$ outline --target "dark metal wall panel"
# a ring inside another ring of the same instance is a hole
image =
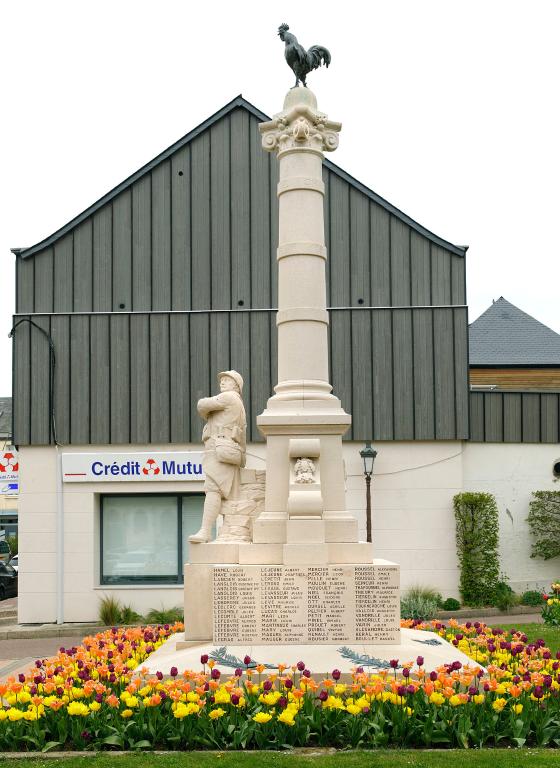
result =
[[[150,332],[150,314],[139,314],[130,317],[130,423],[131,443],[136,444],[150,443],[150,429],[151,415],[149,406],[151,402],[150,389],[151,378],[149,374],[151,369],[150,357],[151,353]],[[177,355],[181,350],[177,349]]]
[[[438,305],[445,305],[451,303],[451,273],[450,254],[439,246],[431,245],[431,264],[432,286],[432,303]]]
[[[370,228],[371,236],[370,240],[371,258],[371,306],[391,306],[391,270],[390,237],[390,215],[378,205],[370,203]]]
[[[73,233],[70,233],[59,240],[54,247],[54,312],[70,312],[74,310],[74,280],[73,241],[74,238]],[[41,257],[39,254],[30,261],[34,261]],[[105,309],[111,309],[110,305]]]
[[[519,393],[505,393],[501,395],[503,400],[504,414],[504,442],[518,443],[523,441],[522,410],[522,395]],[[485,399],[491,396],[495,396],[496,393],[484,393]]]
[[[352,380],[352,399],[353,407],[351,435],[374,435],[372,383],[372,365],[371,354],[372,336],[371,332],[372,322],[371,313],[362,311],[354,311],[351,317],[352,341],[352,348],[351,352],[354,369]]]
[[[211,189],[211,251],[212,257],[211,290],[213,306],[222,309],[231,307],[231,198],[230,153],[230,127],[228,119],[217,124],[211,129],[210,137]]]
[[[212,267],[210,209],[210,165],[208,161],[210,149],[210,135],[205,133],[195,139],[191,145],[191,244],[192,262],[191,305],[193,309],[207,309],[211,307]]]
[[[452,310],[446,309],[434,309],[433,313],[434,357],[435,374],[434,378],[435,390],[435,427],[436,439],[454,439],[456,434],[455,423],[455,379],[453,341],[453,317]]]
[[[125,444],[130,442],[130,337],[131,339],[130,328],[131,317],[127,314],[113,314],[110,320],[110,335],[111,345],[110,354],[111,376],[110,398],[111,402],[110,429],[110,441],[114,444]],[[141,405],[149,414],[149,401]],[[144,375],[148,377],[148,369],[144,369]]]
[[[470,407],[470,440],[474,442],[484,442],[485,438],[485,420],[484,413],[485,393],[479,392],[471,392],[469,401]]]
[[[189,336],[190,322],[190,315],[186,314],[170,315],[170,342],[172,353],[170,363],[170,401],[171,423],[171,443],[186,443],[190,441],[191,432],[190,425],[190,365],[191,367]],[[194,365],[198,364],[193,360]]]
[[[370,239],[369,234],[369,201],[356,190],[350,189],[349,207],[350,223],[350,304],[369,306],[371,302]]]
[[[560,442],[560,394],[555,393],[551,394],[541,393],[541,442],[552,443]]]
[[[474,442],[537,443],[558,443],[560,434],[559,416],[560,410],[560,393],[499,392],[495,391],[480,392],[470,391],[471,430],[470,439]]]
[[[24,260],[18,257],[16,260],[16,312],[21,313],[34,312],[34,301],[35,279],[34,275],[36,259],[31,258]]]
[[[431,302],[431,280],[430,257],[430,245],[428,241],[412,230],[410,246],[411,251],[410,256],[411,284],[411,303],[414,305],[429,305]]]
[[[411,301],[411,279],[410,256],[410,230],[401,220],[391,217],[390,233],[391,251],[391,305],[398,306],[410,305]]]
[[[540,442],[540,429],[541,425],[540,412],[540,394],[536,393],[524,393],[522,396],[522,430],[523,442],[528,442],[535,443]]]
[[[105,444],[109,442],[110,428],[110,360],[109,315],[93,315],[90,320],[91,370],[90,432],[90,443],[95,444]]]
[[[373,409],[374,436],[376,440],[394,440],[393,417],[393,355],[391,310],[379,310],[372,313],[372,361],[370,367],[372,371]]]
[[[249,134],[250,146],[250,173],[251,217],[250,221],[251,229],[251,287],[250,306],[254,308],[267,308],[276,305],[276,301],[271,303],[271,274],[275,266],[275,248],[271,247],[271,200],[269,192],[270,179],[269,174],[269,153],[263,151],[256,120],[251,117]]]
[[[44,445],[50,443],[50,421],[49,417],[50,409],[49,387],[50,375],[49,345],[45,336],[37,328],[31,327],[31,354],[30,409],[31,419],[30,442],[35,445]],[[50,332],[50,317],[35,316],[32,321],[48,333]]]
[[[132,304],[132,193],[129,188],[112,202],[113,210],[112,242],[113,256],[113,311],[125,310],[130,311]]]
[[[93,250],[93,312],[110,311],[112,307],[113,277],[112,272],[112,206],[106,206],[93,215]],[[61,310],[62,306],[57,308]]]
[[[75,228],[74,233],[74,311],[80,312],[91,311],[93,299],[92,238],[92,219],[87,219]]]
[[[190,321],[190,336],[189,343],[191,364],[190,369],[190,380],[189,395],[191,435],[201,435],[202,421],[197,411],[197,400],[215,393],[217,389],[216,382],[211,379],[210,364],[210,319],[209,314],[191,314]]]
[[[460,257],[449,253],[449,257],[451,265],[451,303],[456,304],[466,304],[466,272],[465,267],[466,263],[464,257]]]
[[[53,259],[54,257],[53,248],[48,248],[35,258],[35,286],[34,311],[39,312],[53,312],[54,290],[54,270]]]
[[[152,186],[152,310],[169,310],[171,303],[171,167],[170,161],[166,161],[154,169],[151,174]]]
[[[393,360],[394,412],[394,440],[413,440],[415,436],[415,423],[414,372],[412,315],[410,310],[395,310],[392,314]]]
[[[173,155],[171,159],[171,243],[172,265],[172,310],[186,310],[191,309],[191,189],[190,146],[185,146]]]
[[[455,390],[456,429],[458,435],[468,436],[469,404],[469,391],[468,344],[468,312],[466,307],[453,309],[454,355]]]
[[[30,443],[30,425],[31,417],[30,400],[31,378],[31,356],[30,335],[32,329],[28,322],[21,322],[14,334],[12,347],[13,355],[13,437],[15,445],[21,444],[26,445]],[[14,318],[14,323],[24,319],[20,318]]]
[[[252,352],[250,356],[250,367],[251,397],[250,410],[252,417],[248,424],[248,432],[251,440],[262,441],[263,439],[256,427],[256,417],[264,410],[267,400],[273,393],[273,384],[271,376],[271,364],[270,355],[265,352],[268,346],[268,340],[270,336],[270,325],[274,323],[274,316],[269,313],[262,312],[250,314]]]
[[[90,440],[90,407],[92,372],[90,365],[90,317],[86,315],[75,315],[70,317],[70,401],[71,443],[76,444],[88,444]]]
[[[70,404],[71,400],[70,379],[71,362],[70,351],[70,315],[58,315],[51,318],[51,334],[55,348],[56,361],[54,387],[54,400],[57,440],[62,444],[68,444],[71,439],[71,411]]]
[[[135,311],[152,309],[152,174],[138,181],[132,188],[132,309]]]
[[[435,440],[435,406],[434,389],[433,314],[431,310],[422,309],[412,312],[413,334],[412,340],[413,344],[414,398],[415,436],[417,440]]]
[[[251,208],[249,152],[250,132],[249,114],[238,109],[230,116],[230,148],[231,178],[230,184],[231,236],[231,307],[249,306],[251,297],[251,227],[250,218]]]
[[[149,369],[150,385],[150,442],[155,443],[170,443],[170,388],[169,365],[170,356],[169,333],[169,314],[155,314],[150,316],[150,365]]]

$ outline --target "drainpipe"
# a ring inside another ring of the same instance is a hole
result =
[[[56,623],[59,625],[64,623],[64,496],[62,476],[62,462],[60,450],[58,445],[56,445],[56,490],[57,496],[56,519]]]

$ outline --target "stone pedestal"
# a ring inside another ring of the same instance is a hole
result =
[[[400,628],[399,566],[387,561],[377,560],[361,565],[352,564],[328,565],[324,563],[310,564],[308,557],[306,564],[273,566],[265,565],[185,565],[185,595],[185,641],[212,641],[215,645],[272,644],[286,644],[307,645],[345,643],[398,644]],[[328,557],[328,545],[321,545],[326,548],[325,561]]]

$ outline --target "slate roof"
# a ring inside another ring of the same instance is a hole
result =
[[[469,325],[469,362],[471,366],[511,366],[520,365],[551,366],[560,367],[560,335],[500,296],[476,321]]]
[[[12,398],[8,397],[0,397],[0,437],[6,438],[7,437],[11,437],[12,422]]]

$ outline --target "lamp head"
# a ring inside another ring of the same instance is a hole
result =
[[[366,442],[365,447],[360,451],[360,455],[362,459],[364,468],[364,474],[368,476],[372,475],[374,462],[377,455],[377,451],[373,449],[370,442]]]

